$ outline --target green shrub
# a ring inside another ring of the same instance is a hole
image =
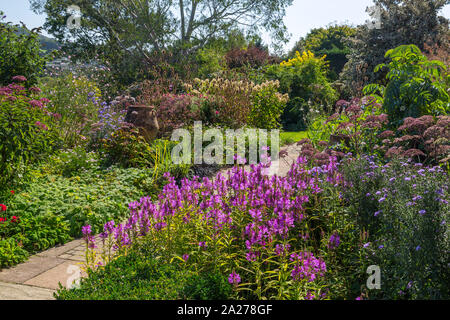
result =
[[[309,110],[312,105],[322,111],[331,111],[329,106],[333,105],[337,98],[337,94],[330,84],[327,78],[327,71],[328,65],[325,60],[325,56],[320,58],[314,56],[314,54],[308,51],[301,54],[297,51],[295,57],[278,65],[274,65],[267,67],[266,73],[268,78],[279,80],[281,92],[289,94],[290,99],[285,109],[282,119],[284,129],[295,131],[305,129],[306,125],[303,117]]]
[[[447,115],[450,110],[450,97],[448,93],[448,77],[447,68],[444,63],[436,60],[430,62],[417,46],[413,45],[403,45],[386,52],[386,58],[392,59],[389,64],[380,64],[374,69],[375,73],[386,66],[389,70],[386,76],[387,83],[386,87],[374,84],[369,85],[364,88],[364,94],[371,94],[379,93],[379,97],[383,102],[383,106],[390,119],[390,123],[398,126],[405,117],[419,117],[423,115]]]
[[[45,95],[50,101],[48,108],[53,112],[60,115],[58,127],[65,144],[68,148],[76,146],[85,139],[91,129],[91,125],[96,122],[100,105],[100,101],[101,93],[96,84],[83,76],[76,76],[70,73],[67,73],[60,76],[48,77],[40,79],[40,87]]]
[[[112,168],[107,171],[90,171],[68,178],[43,172],[35,176],[24,190],[16,193],[9,206],[10,214],[18,216],[39,216],[48,214],[60,217],[70,225],[70,235],[75,237],[81,235],[81,227],[87,224],[91,224],[94,232],[101,231],[104,223],[111,220],[120,221],[126,217],[128,210],[128,203],[141,196],[154,194],[158,189],[152,178],[153,173],[152,169],[122,169]]]
[[[283,96],[278,92],[279,84],[276,80],[275,81],[267,82],[255,87],[253,97],[252,105],[249,117],[248,125],[255,127],[255,128],[270,129],[278,128],[280,125],[280,118],[288,100],[288,96]]]
[[[0,88],[0,170],[1,174],[0,178],[0,189],[5,187],[10,188],[23,173],[27,171],[29,164],[38,162],[51,152],[59,145],[59,139],[55,122],[55,115],[47,111],[44,106],[48,101],[44,99],[40,99],[38,87],[27,90],[19,84],[12,84]],[[16,81],[22,81],[25,79],[20,79]]]
[[[8,238],[13,239],[20,243],[22,248],[31,253],[42,251],[59,244],[65,243],[72,239],[69,235],[69,224],[61,217],[49,214],[47,215],[35,216],[25,213],[21,213],[21,215],[16,217],[16,222],[7,222],[2,224],[0,228],[0,236],[6,239]]]
[[[194,274],[189,277],[188,278],[182,292],[182,296],[183,296],[189,299],[200,300],[225,300],[230,298],[232,294],[232,286],[228,283],[227,278],[223,275],[217,273],[211,272],[203,272],[199,274]]]
[[[92,151],[88,152],[84,146],[77,146],[72,149],[64,150],[54,155],[52,155],[48,161],[42,165],[42,169],[46,172],[58,175],[60,174],[65,177],[72,177],[82,172],[93,170],[98,168],[99,164],[99,157],[98,153]]]
[[[39,35],[36,31],[28,30],[24,27],[20,28],[9,23],[5,23],[1,22],[2,18],[0,18],[0,81],[0,85],[5,85],[11,82],[13,76],[21,75],[27,78],[26,84],[28,87],[37,83],[38,77],[43,70],[47,59],[43,54],[42,56],[43,51],[40,47]],[[3,12],[0,11],[0,17],[3,17]]]
[[[163,300],[186,299],[228,299],[231,291],[231,285],[227,283],[223,276],[214,273],[200,275],[187,270],[177,263],[167,264],[162,259],[158,259],[138,251],[131,251],[128,255],[120,257],[105,266],[89,272],[89,277],[81,280],[80,287],[72,289],[60,288],[55,295],[60,300]]]
[[[199,64],[198,75],[203,78],[206,77],[210,77],[214,74],[220,71],[225,69],[225,63],[224,58],[225,54],[224,49],[221,48],[209,47],[199,49],[196,55],[196,59]]]
[[[155,140],[149,144],[139,133],[137,129],[133,128],[122,128],[113,133],[110,138],[104,140],[100,150],[101,159],[100,163],[105,166],[116,165],[125,168],[149,168],[149,172],[152,172],[151,176],[156,185],[161,181],[162,175],[166,172],[171,172],[177,179],[182,178],[188,175],[190,166],[182,164],[176,165],[172,164],[171,150],[177,143],[172,141],[164,140]]]
[[[28,258],[28,252],[18,245],[17,241],[14,239],[0,239],[0,269],[4,267],[9,267],[15,265],[24,261]]]

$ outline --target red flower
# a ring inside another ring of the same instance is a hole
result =
[[[6,218],[4,218],[0,217],[0,222],[2,222],[6,221]]]
[[[0,207],[1,211],[6,211],[7,209],[6,205],[2,204],[0,204]]]
[[[10,191],[11,194],[15,194],[15,191],[13,190]]]
[[[11,222],[15,223],[19,221],[17,220],[20,219],[16,216],[13,216],[11,219]]]

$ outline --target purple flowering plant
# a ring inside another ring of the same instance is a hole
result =
[[[326,285],[328,238],[333,235],[333,250],[337,250],[340,240],[336,233],[301,238],[298,233],[306,233],[309,227],[311,204],[319,201],[326,188],[343,183],[342,177],[337,170],[337,163],[332,160],[325,166],[309,169],[305,158],[299,157],[287,177],[267,176],[263,174],[264,164],[252,165],[249,172],[237,165],[224,176],[220,174],[213,179],[195,177],[178,182],[169,174],[164,174],[167,181],[156,202],[148,196],[129,204],[130,216],[127,222],[116,226],[108,225],[100,236],[101,241],[112,240],[112,254],[121,255],[136,245],[152,247],[161,258],[171,263],[181,263],[188,268],[193,268],[197,272],[215,270],[230,276],[237,296],[259,298],[302,299],[308,296],[321,298]]]
[[[367,230],[368,236],[362,243],[372,243],[363,247],[365,251],[362,263],[368,265],[380,265],[384,274],[384,284],[379,292],[371,292],[372,297],[426,299],[441,297],[445,294],[445,272],[441,273],[447,266],[448,249],[450,245],[448,234],[449,230],[448,222],[450,194],[447,173],[440,166],[428,167],[406,160],[393,160],[387,164],[379,163],[375,157],[366,157],[346,163],[343,167],[343,173],[350,186],[344,193],[344,198],[356,218],[360,229]],[[413,279],[416,284],[415,288],[406,290],[405,285]],[[399,291],[405,292],[400,298]]]

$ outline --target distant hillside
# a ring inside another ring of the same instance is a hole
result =
[[[47,51],[58,50],[60,46],[60,45],[55,39],[47,37],[43,35],[40,35],[39,37],[42,48],[43,49]]]
[[[42,49],[47,51],[58,50],[60,46],[60,44],[54,39],[43,35],[39,35],[39,40],[41,44]],[[21,27],[19,27],[19,31],[18,32],[19,34],[26,33],[27,31]]]

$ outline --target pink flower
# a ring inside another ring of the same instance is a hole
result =
[[[50,101],[50,100],[46,98],[42,98],[39,100],[43,105],[44,103],[44,105],[49,103]]]
[[[19,75],[15,76],[12,79],[13,82],[26,82],[27,80],[27,78],[23,76]]]
[[[37,100],[32,100],[28,102],[30,103],[29,104],[33,107],[35,107],[42,108],[43,106],[42,102]]]

